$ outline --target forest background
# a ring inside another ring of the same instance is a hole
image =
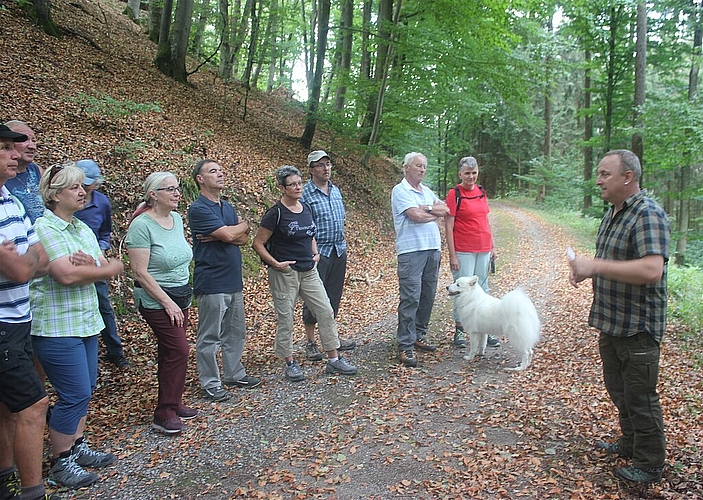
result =
[[[353,249],[347,289],[393,276],[392,231],[388,206],[389,189],[401,178],[399,161],[407,151],[423,151],[430,161],[427,181],[442,197],[455,182],[457,159],[468,154],[477,157],[489,198],[512,200],[570,220],[591,235],[604,209],[594,185],[594,167],[604,151],[625,146],[638,152],[644,164],[644,186],[668,210],[674,231],[670,285],[672,315],[699,372],[703,358],[700,347],[702,279],[698,267],[703,257],[700,221],[702,118],[698,90],[703,10],[700,1],[625,2],[603,1],[545,2],[517,1],[302,1],[270,0],[129,2],[66,0],[0,1],[0,70],[1,122],[15,118],[27,121],[39,134],[41,166],[88,156],[102,165],[115,214],[114,253],[119,254],[128,218],[141,197],[141,182],[151,171],[172,170],[178,174],[184,189],[184,208],[198,195],[189,173],[194,161],[205,156],[218,159],[228,171],[227,195],[254,226],[278,196],[273,173],[278,166],[291,163],[302,168],[309,149],[322,148],[333,154],[335,182],[342,187],[349,212],[347,235]],[[128,419],[148,415],[153,403],[148,386],[151,358],[141,348],[153,343],[131,305],[129,273],[113,283],[113,299],[137,369],[127,376],[136,393]],[[263,269],[248,246],[245,252],[248,329],[257,332],[270,331],[273,323]],[[101,393],[93,425],[123,411],[111,397]],[[253,366],[270,368],[267,351],[251,350],[248,360]],[[367,291],[366,300],[391,309],[393,300]],[[686,491],[686,464],[677,469],[677,491]],[[366,319],[345,307],[350,323],[366,324]],[[689,437],[698,457],[700,427]],[[700,395],[685,403],[698,409]],[[95,440],[106,437],[95,429]]]

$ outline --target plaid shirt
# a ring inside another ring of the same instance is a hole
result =
[[[613,206],[606,214],[599,227],[596,244],[596,258],[621,261],[639,259],[649,255],[662,255],[665,263],[662,277],[657,283],[645,285],[634,285],[617,282],[602,276],[593,276],[594,298],[589,317],[589,324],[603,332],[616,337],[628,337],[643,332],[649,333],[658,343],[663,339],[666,323],[667,293],[667,263],[669,258],[670,228],[666,213],[657,203],[640,191],[626,200],[621,211],[615,215]]]
[[[347,246],[344,233],[344,226],[346,215],[341,192],[335,185],[328,181],[328,187],[329,195],[326,194],[311,180],[304,186],[302,200],[310,206],[317,229],[316,240],[318,253],[326,257],[330,257],[334,249],[339,257],[346,252]]]
[[[97,293],[93,282],[70,286],[62,285],[49,274],[30,281],[30,301],[34,317],[32,324],[31,334],[35,336],[50,337],[86,337],[98,334],[105,327],[99,311]],[[51,262],[63,256],[69,255],[81,250],[96,259],[102,254],[94,233],[86,224],[74,217],[71,223],[66,222],[47,209],[44,216],[37,219],[34,228]]]

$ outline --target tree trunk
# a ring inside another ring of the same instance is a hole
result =
[[[192,24],[193,0],[178,0],[176,10],[171,38],[172,76],[176,81],[183,83],[187,83],[186,59],[191,25]]]
[[[139,24],[140,14],[140,8],[141,0],[127,0],[127,6],[129,18],[137,24]]]
[[[189,50],[188,52],[199,60],[204,59],[202,47],[202,41],[204,32],[208,24],[208,14],[210,10],[209,0],[200,0],[197,11],[197,21],[196,21],[191,43],[189,45]]]
[[[646,61],[647,23],[647,7],[643,0],[637,3],[636,29],[637,35],[636,44],[635,67],[635,88],[633,118],[632,150],[638,157],[643,166],[643,144],[641,116],[642,109],[645,103],[645,83]],[[639,179],[642,185],[643,179]]]
[[[160,29],[163,10],[163,1],[159,0],[155,0],[150,2],[149,3],[149,15],[148,36],[151,41],[158,44],[160,36]]]
[[[170,33],[171,21],[173,9],[173,0],[164,0],[162,13],[160,21],[158,45],[155,61],[157,68],[163,73],[169,76],[172,76],[171,63],[171,56]]]
[[[353,25],[353,0],[342,0],[340,20],[341,39],[340,50],[340,55],[338,71],[338,84],[336,90],[334,110],[339,113],[344,111],[345,100],[351,67],[353,40],[353,35],[352,31]]]
[[[592,178],[593,170],[593,147],[590,143],[593,136],[593,114],[591,109],[592,101],[591,85],[592,85],[590,64],[591,62],[591,52],[586,48],[584,56],[585,63],[584,82],[584,140],[585,144],[584,151],[584,164],[583,168],[584,184],[583,211],[586,212],[592,205],[592,199],[590,182]]]
[[[316,46],[316,58],[312,88],[308,100],[305,129],[301,138],[301,143],[304,148],[310,149],[315,132],[318,119],[318,113],[322,84],[322,79],[324,71],[324,63],[327,45],[327,39],[329,28],[329,20],[330,16],[331,0],[320,0],[319,5],[318,35]]]
[[[547,191],[547,179],[546,174],[551,171],[552,155],[553,110],[553,93],[552,70],[553,58],[551,53],[551,49],[547,47],[547,53],[544,62],[544,89],[543,108],[544,132],[542,150],[545,161],[544,169],[546,170],[545,175],[540,186],[539,185],[536,202],[545,202]],[[553,32],[553,14],[550,13],[547,20],[547,33],[551,36]]]
[[[32,14],[40,28],[47,34],[54,37],[59,38],[62,36],[62,32],[58,25],[53,20],[51,14],[51,4],[50,0],[32,0],[32,4],[33,10]]]
[[[389,63],[388,54],[390,47],[390,27],[392,23],[393,7],[393,0],[380,0],[379,5],[379,12],[377,24],[378,30],[378,45],[376,57],[376,63],[373,78],[372,90],[367,102],[367,109],[361,125],[362,131],[362,135],[360,140],[361,144],[369,145],[373,131],[374,124],[377,123],[377,112],[381,99],[382,83],[385,68]]]
[[[269,20],[270,22],[270,42],[269,55],[270,59],[268,69],[267,92],[271,92],[275,81],[276,69],[279,53],[279,21],[278,8],[279,10],[278,0],[271,0]]]
[[[243,80],[246,90],[243,115],[243,120],[246,120],[248,96],[251,86],[252,69],[254,64],[254,58],[256,51],[256,46],[259,34],[259,18],[257,10],[257,2],[255,0],[252,2],[251,13],[251,28],[250,41],[248,49],[247,63],[245,69]]]

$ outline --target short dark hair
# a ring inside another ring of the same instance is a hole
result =
[[[302,178],[302,174],[300,170],[293,166],[287,165],[281,166],[276,172],[276,176],[277,182],[279,186],[286,186],[285,182],[287,178],[292,175],[296,175]]]
[[[197,161],[193,169],[192,174],[194,180],[199,189],[200,189],[200,185],[197,180],[197,175],[199,175],[201,170],[203,166],[209,163],[216,163],[216,161],[212,159],[202,159],[202,160]]]

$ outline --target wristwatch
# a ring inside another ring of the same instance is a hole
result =
[[[426,210],[427,210],[428,213],[432,213],[433,207],[432,205],[428,205]]]

